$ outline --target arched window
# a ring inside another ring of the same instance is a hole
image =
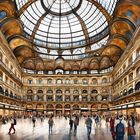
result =
[[[140,90],[140,81],[136,83],[138,84],[135,85],[135,90],[137,90],[135,91]]]
[[[87,79],[83,79],[82,81],[83,85],[87,85],[88,84],[88,80]]]
[[[7,15],[8,14],[4,11],[0,11],[0,20],[6,17]]]
[[[28,91],[27,89],[27,94],[29,94],[33,93],[33,92],[30,88]]]
[[[124,88],[123,93],[124,96],[127,95],[127,90],[125,89]]]
[[[3,94],[4,92],[3,88],[0,86],[0,94]]]
[[[65,92],[66,94],[70,94],[70,90],[67,89]]]
[[[79,94],[79,91],[78,90],[74,90],[73,93],[75,94]]]
[[[93,78],[92,81],[92,83],[96,85],[97,83],[98,85],[98,82],[96,78]]]
[[[86,90],[82,90],[83,95],[84,94],[87,94],[89,92]]]
[[[33,82],[33,80],[32,79],[28,79],[28,84],[32,84]]]
[[[9,93],[7,89],[5,91],[5,96],[9,96]]]
[[[57,94],[61,94],[62,92],[63,91],[59,89],[57,90],[56,91]]]
[[[139,66],[136,70],[136,75],[139,76],[140,74],[140,68]]]
[[[62,79],[57,79],[56,82],[56,84],[63,84]]]
[[[139,47],[136,51],[136,57],[139,57],[140,55],[140,49]]]
[[[124,85],[127,84],[127,78],[124,78]]]
[[[13,94],[11,90],[10,93],[10,97],[13,98]]]
[[[70,84],[70,80],[68,79],[66,79],[65,83],[68,84]]]
[[[44,92],[42,91],[44,90],[38,90],[37,93],[39,93],[39,94]]]
[[[107,83],[107,78],[103,78],[102,81],[102,83]]]
[[[0,60],[2,60],[2,53],[0,51]]]
[[[133,73],[130,73],[129,76],[129,81],[133,80]]]
[[[48,79],[47,82],[47,84],[52,84],[52,79]]]
[[[3,78],[3,74],[4,73],[0,72],[0,79],[2,82]]]
[[[54,92],[52,90],[48,90],[47,92],[48,94],[52,94]]]
[[[42,84],[42,80],[43,81],[40,77],[38,80],[37,78],[37,83],[40,84]]]
[[[78,84],[78,79],[74,79],[74,84]]]
[[[91,93],[96,94],[99,92],[95,89],[94,88],[91,92]]]

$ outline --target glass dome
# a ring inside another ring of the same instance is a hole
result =
[[[68,59],[73,58],[85,57],[87,48],[91,50],[95,50],[100,48],[105,45],[108,39],[108,32],[109,34],[108,28],[109,22],[112,18],[112,15],[118,0],[60,0],[32,0],[34,1],[28,0],[16,0],[17,7],[20,19],[23,23],[24,30],[25,36],[31,40],[36,47],[36,51],[44,58],[49,57],[49,58],[53,57],[56,58],[59,54],[63,55],[65,59],[68,58]]]

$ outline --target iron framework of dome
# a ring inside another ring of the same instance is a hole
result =
[[[98,1],[92,0],[16,0],[17,7],[20,18],[23,24],[25,36],[30,39],[33,43],[35,47],[37,52],[43,57],[55,58],[61,54],[65,59],[76,56],[85,57],[87,51],[93,51],[100,48],[107,43],[108,37],[108,32],[109,34],[108,27],[109,23],[112,18],[112,15],[117,2],[117,0],[96,0]]]

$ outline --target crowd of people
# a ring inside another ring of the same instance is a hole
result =
[[[135,119],[134,115],[129,116],[125,117],[124,117],[122,113],[118,113],[118,114],[110,117],[106,116],[102,116],[102,117],[97,114],[92,116],[89,115],[85,117],[84,115],[85,122],[85,126],[87,130],[87,136],[90,137],[91,131],[94,136],[96,134],[95,127],[96,126],[100,123],[101,119],[107,120],[106,121],[107,126],[109,123],[110,131],[110,132],[112,136],[112,140],[124,140],[124,136],[127,132],[127,139],[130,140],[135,140],[136,131],[135,130],[136,119]],[[75,115],[64,115],[65,119],[68,120],[69,125],[70,129],[69,131],[71,135],[73,133],[75,136],[77,132],[77,128],[79,124],[79,119],[80,121],[81,117],[80,115],[73,114]],[[37,118],[40,118],[41,122],[43,122],[46,116],[42,115],[36,116],[38,115],[34,114],[30,116],[31,121],[32,119],[33,127],[37,126],[36,125],[36,122]],[[17,124],[16,117],[15,118],[14,116],[10,118],[11,122],[11,123],[8,134],[11,134],[12,129],[13,131],[13,135],[16,131],[14,126]],[[54,117],[51,113],[51,115],[47,116],[48,117],[48,121],[49,133],[52,133],[53,129],[54,121]],[[93,125],[93,119],[94,121],[96,125],[95,125]],[[23,118],[26,119],[26,117]]]

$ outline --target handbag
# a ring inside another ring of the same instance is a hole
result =
[[[130,126],[128,128],[128,135],[136,135],[136,131],[135,131],[134,127]]]

